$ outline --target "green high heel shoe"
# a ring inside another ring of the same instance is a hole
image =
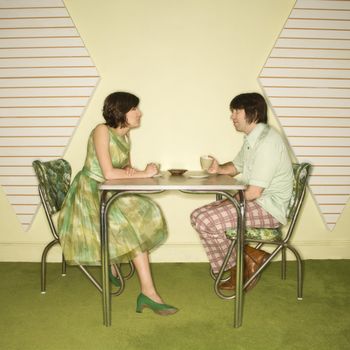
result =
[[[113,275],[112,270],[110,265],[109,267],[109,279],[113,285],[117,286],[115,287],[120,287],[121,285],[121,283],[119,279]]]
[[[165,315],[170,315],[175,313],[179,310],[175,307],[170,305],[157,303],[143,294],[142,293],[138,296],[137,301],[136,313],[142,313],[144,307],[148,307],[149,308],[154,312],[160,315],[167,316]]]

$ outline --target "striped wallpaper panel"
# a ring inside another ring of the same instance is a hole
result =
[[[0,0],[0,183],[21,224],[26,231],[29,227],[39,203],[36,179],[31,164],[36,158],[46,161],[62,157],[66,147],[86,107],[98,81],[99,75],[70,16],[62,0]]]
[[[309,185],[327,226],[332,231],[350,196],[350,1],[342,0],[298,0],[287,21],[259,76],[259,80],[299,162],[308,161],[314,166]]]

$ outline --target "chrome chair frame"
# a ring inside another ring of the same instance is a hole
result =
[[[44,209],[45,214],[52,234],[54,239],[46,245],[43,251],[41,259],[41,293],[44,294],[46,293],[46,285],[47,263],[47,254],[56,244],[60,244],[59,237],[58,233],[53,221],[52,216],[60,210],[60,208],[56,208],[53,213],[48,203],[48,199],[44,196],[44,186],[39,177],[35,169],[35,164],[45,164],[50,162],[42,162],[38,160],[33,162],[33,166],[39,182],[38,187],[39,196]],[[120,286],[116,291],[109,293],[114,296],[120,295],[123,291],[125,287],[125,280],[129,279],[133,276],[135,269],[133,264],[130,260],[129,265],[129,272],[125,275],[122,274],[121,269],[121,265],[113,264],[118,276],[120,282]],[[77,264],[79,268],[94,286],[102,293],[102,286],[100,282],[88,271],[88,268],[83,265]],[[63,253],[62,254],[62,276],[66,276],[66,270],[67,265]],[[51,163],[59,161],[65,163],[69,169],[69,179],[71,175],[71,169],[70,165],[67,160],[61,159],[57,159],[59,160],[50,161]]]
[[[299,253],[295,247],[289,242],[291,238],[301,210],[306,192],[307,182],[310,172],[312,166],[308,163],[304,163],[298,164],[294,163],[293,166],[294,179],[293,194],[296,193],[296,197],[291,199],[288,216],[288,229],[284,238],[277,240],[250,239],[246,238],[244,243],[246,244],[250,243],[255,244],[255,248],[258,249],[265,245],[272,245],[276,246],[270,256],[250,278],[250,279],[244,282],[244,289],[264,270],[271,260],[275,258],[277,254],[281,252],[281,279],[286,280],[286,252],[288,248],[295,256],[297,264],[297,300],[303,300],[303,262]],[[229,237],[232,241],[218,275],[211,272],[211,276],[216,280],[214,288],[216,293],[220,298],[228,300],[235,298],[235,294],[227,295],[222,293],[219,288],[219,284],[223,281],[227,280],[227,278],[223,278],[229,258],[236,244],[235,238]],[[299,184],[297,180],[303,171],[306,179]],[[293,203],[294,198],[295,202]]]

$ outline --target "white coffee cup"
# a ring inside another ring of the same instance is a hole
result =
[[[213,159],[207,155],[204,155],[200,157],[200,161],[201,167],[204,171],[207,171],[210,167],[213,161]]]

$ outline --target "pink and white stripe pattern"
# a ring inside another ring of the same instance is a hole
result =
[[[331,231],[334,227],[349,199],[350,193],[350,1],[298,0],[295,5],[258,78],[299,162],[307,161],[313,165],[313,171],[309,181],[309,185],[327,226]]]
[[[62,0],[0,0],[0,184],[25,231],[29,228],[38,205],[37,182],[31,164],[34,159],[52,160],[63,156],[65,149],[94,90],[99,78],[98,73]]]

